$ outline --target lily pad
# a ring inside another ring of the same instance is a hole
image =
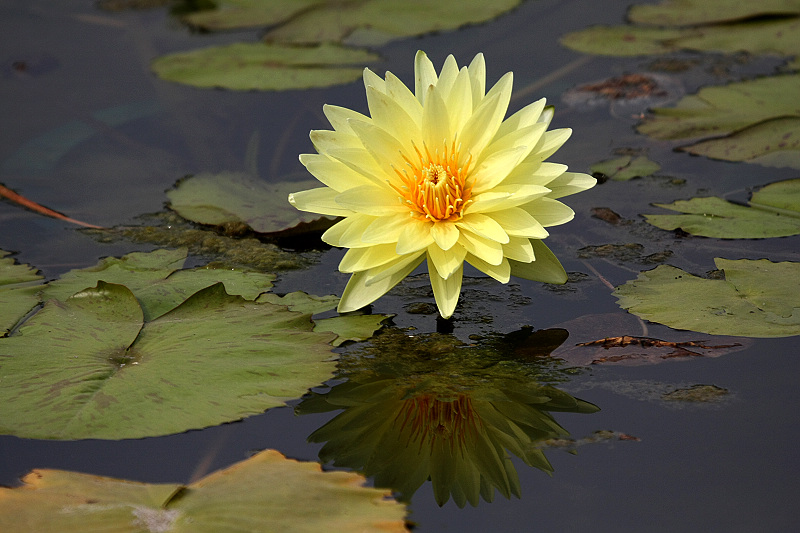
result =
[[[744,51],[753,54],[778,54],[790,57],[800,55],[800,10],[796,1],[773,0],[769,2],[748,3],[731,0],[708,2],[700,0],[679,0],[656,5],[633,6],[630,11],[630,21],[645,25],[597,26],[564,35],[560,40],[563,45],[583,53],[618,56],[631,56],[660,54],[682,50],[714,51],[731,53]],[[795,60],[791,65],[796,69],[800,64]]]
[[[680,215],[666,215],[648,214],[644,215],[650,224],[665,230],[674,230],[678,228],[694,235],[709,237],[733,239],[779,237],[800,234],[800,179],[793,179],[770,184],[752,194],[749,207],[732,203],[717,197],[694,198],[675,202],[671,204],[653,204],[660,207],[684,213]]]
[[[638,132],[660,139],[692,139],[706,137],[715,138],[680,148],[684,151],[732,161],[747,161],[800,168],[800,137],[797,132],[800,127],[800,104],[795,96],[800,93],[800,75],[793,74],[744,81],[721,87],[709,87],[701,89],[697,94],[685,97],[672,108],[657,108],[653,110],[653,117],[646,120],[638,127]]]
[[[344,42],[349,44],[377,46],[398,38],[420,35],[432,32],[452,30],[468,24],[477,24],[494,18],[518,6],[522,0],[497,0],[490,2],[479,0],[407,0],[400,2],[393,0],[361,0],[331,3],[325,2],[303,12],[268,32],[264,37],[266,41],[299,43]]]
[[[289,194],[299,189],[316,187],[318,181],[310,181],[270,183],[247,174],[227,172],[219,174],[204,173],[179,181],[174,188],[167,192],[171,208],[184,218],[201,224],[218,225],[241,223],[258,233],[275,233],[293,229],[302,224],[308,225],[318,221],[327,226],[335,219],[299,211],[286,201]]]
[[[144,312],[144,320],[151,320],[174,308],[195,292],[219,282],[223,283],[228,294],[239,295],[248,300],[253,300],[271,288],[276,275],[239,269],[203,267],[181,271],[187,256],[186,249],[173,250],[157,250],[145,253],[135,252],[119,258],[111,257],[103,259],[93,267],[68,271],[61,278],[50,283],[42,292],[42,299],[56,298],[63,301],[81,290],[95,286],[100,281],[125,285],[135,294]]]
[[[208,9],[189,13],[181,17],[183,21],[192,26],[207,31],[216,31],[269,26],[287,21],[299,13],[320,4],[324,4],[328,0],[215,0],[215,9]]]
[[[732,260],[716,258],[715,263],[726,275],[724,280],[700,278],[675,267],[662,265],[651,271],[642,272],[637,279],[616,288],[615,293],[619,305],[639,317],[675,328],[719,335],[754,337],[782,337],[800,335],[800,263],[785,262],[775,263],[765,260]]]
[[[29,438],[62,439],[98,438],[118,439],[170,434],[236,420],[282,405],[332,376],[334,366],[329,346],[335,334],[313,332],[310,316],[271,303],[254,303],[226,293],[221,283],[199,291],[176,308],[154,320],[145,323],[142,308],[129,288],[100,281],[96,287],[80,292],[64,301],[50,300],[13,335],[0,340],[0,433]]]
[[[352,82],[361,78],[364,64],[378,60],[378,56],[365,50],[348,48],[326,42],[317,46],[292,46],[259,42],[255,43],[239,43],[172,54],[160,57],[153,61],[151,68],[162,79],[205,88],[216,87],[237,90],[286,90],[328,86]]]
[[[219,533],[280,531],[289,533],[313,531],[348,532],[354,531],[397,532],[407,531],[404,524],[405,507],[390,498],[387,491],[362,486],[365,479],[357,474],[339,471],[323,472],[318,464],[287,459],[277,451],[265,450],[243,461],[188,485],[172,484],[150,484],[57,470],[35,470],[23,478],[24,486],[16,488],[0,488],[0,528],[4,531],[25,531],[71,533],[94,531],[180,533]]]
[[[382,323],[390,316],[380,314],[370,315],[350,314],[319,319],[314,319],[314,332],[333,332],[338,336],[331,344],[338,346],[347,341],[362,341],[372,337],[375,332],[382,327]],[[321,297],[310,295],[301,291],[297,291],[281,296],[275,294],[267,293],[260,296],[257,302],[269,302],[275,304],[288,306],[290,310],[310,314],[322,313],[336,308],[340,299],[335,294]]]
[[[645,177],[653,174],[662,168],[659,165],[643,155],[635,157],[626,155],[620,157],[602,161],[591,166],[590,169],[593,174],[598,173],[604,175],[613,180],[618,181],[626,181],[636,177]]]
[[[9,253],[0,249],[0,336],[4,335],[27,313],[40,302],[37,295],[41,288],[40,282],[43,278],[37,270],[25,264],[17,264],[12,257],[8,257]]]

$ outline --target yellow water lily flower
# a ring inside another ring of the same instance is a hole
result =
[[[325,187],[293,193],[288,200],[300,210],[345,218],[321,235],[324,243],[349,249],[339,264],[340,271],[352,274],[339,303],[339,312],[354,311],[378,299],[426,260],[436,303],[443,318],[452,316],[460,294],[464,261],[505,284],[511,275],[551,283],[565,283],[567,273],[541,240],[549,235],[545,228],[571,221],[575,212],[556,199],[594,186],[596,180],[587,174],[566,172],[567,166],[544,161],[570,137],[571,129],[546,130],[554,114],[542,98],[504,120],[512,92],[512,73],[507,73],[487,93],[484,56],[478,53],[468,67],[459,68],[452,54],[447,58],[439,75],[425,53],[418,52],[415,59],[415,90],[414,94],[395,76],[388,71],[384,79],[365,68],[364,77],[370,116],[328,104],[323,109],[334,130],[311,131],[311,139],[319,154],[301,154],[300,161]]]

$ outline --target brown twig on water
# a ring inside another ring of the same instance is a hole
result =
[[[40,214],[68,222],[88,228],[103,229],[102,227],[70,218],[63,214],[43,206],[22,196],[1,184],[0,185],[0,197],[5,198],[23,207]]]

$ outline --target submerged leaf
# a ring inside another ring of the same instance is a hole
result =
[[[274,233],[292,229],[301,224],[309,224],[316,221],[331,222],[332,218],[320,216],[316,214],[298,211],[286,199],[291,192],[301,189],[314,187],[318,182],[310,181],[270,183],[247,174],[227,172],[218,174],[204,173],[179,181],[174,188],[167,192],[171,208],[184,218],[201,224],[220,225],[235,223],[244,223],[254,231],[261,233]]]
[[[205,88],[217,87],[236,90],[284,90],[323,87],[352,82],[362,77],[363,64],[379,60],[377,56],[365,50],[354,49],[326,43],[315,46],[293,46],[263,43],[239,43],[171,54],[155,59],[150,67],[162,79]]]
[[[641,155],[634,158],[628,155],[602,161],[591,166],[590,169],[593,174],[598,173],[602,174],[615,181],[625,181],[637,177],[645,177],[653,174],[662,168],[658,164],[652,161],[645,156]]]
[[[680,215],[667,215],[645,214],[647,221],[654,226],[667,230],[681,229],[694,235],[709,237],[734,239],[780,237],[800,234],[800,179],[792,179],[771,184],[753,193],[749,207],[732,203],[717,197],[695,198],[670,204],[653,204],[657,206],[684,213]]]
[[[215,9],[209,9],[189,13],[181,17],[183,21],[192,26],[208,31],[216,31],[275,25],[290,19],[298,13],[316,5],[323,4],[328,0],[215,0]]]
[[[683,329],[718,335],[757,337],[780,337],[800,335],[800,264],[789,262],[774,263],[767,260],[731,260],[716,258],[714,263],[725,272],[725,280],[699,278],[675,267],[662,265],[651,271],[642,272],[637,279],[616,288],[615,294],[621,307],[642,318],[678,329]]]
[[[279,531],[288,533],[309,531],[348,532],[354,531],[397,532],[406,531],[404,524],[405,506],[389,498],[387,491],[362,486],[366,479],[357,474],[346,472],[323,472],[318,464],[287,459],[277,451],[265,450],[239,463],[211,474],[187,486],[175,484],[150,484],[57,470],[35,470],[23,478],[24,486],[16,488],[0,488],[0,528],[4,531],[25,531],[71,533],[91,531],[143,531],[165,533],[231,533],[245,531]]]
[[[239,419],[283,404],[330,377],[334,368],[329,343],[336,337],[332,333],[315,333],[309,315],[290,311],[284,306],[251,302],[226,293],[221,283],[199,291],[176,308],[151,322],[143,322],[143,311],[132,291],[123,286],[99,282],[97,287],[80,292],[65,301],[49,300],[41,311],[28,320],[15,335],[0,340],[0,375],[4,376],[0,394],[0,432],[28,438],[78,439],[83,438],[121,439],[170,434]]]

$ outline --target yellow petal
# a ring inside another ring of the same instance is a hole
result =
[[[323,155],[315,154],[301,154],[299,159],[309,172],[323,184],[339,192],[342,192],[350,188],[371,183],[367,178],[351,169],[339,161]]]
[[[445,101],[450,119],[450,131],[457,132],[461,130],[469,118],[472,114],[472,100],[469,73],[465,66],[459,72],[451,89]]]
[[[386,79],[387,95],[392,98],[396,103],[406,111],[418,127],[421,125],[422,113],[422,106],[420,102],[402,81],[390,72],[386,72]]]
[[[537,260],[530,263],[523,263],[515,261],[510,261],[511,271],[511,275],[525,279],[557,284],[564,284],[567,280],[567,275],[563,267],[555,256],[543,242],[539,240],[532,240],[531,243]]]
[[[530,212],[518,207],[492,212],[491,217],[502,226],[505,232],[510,236],[541,239],[546,238],[549,234],[538,220]]]
[[[430,232],[436,244],[443,250],[449,250],[458,241],[460,233],[458,229],[454,223],[446,221],[440,221],[438,222],[434,222]]]
[[[540,160],[545,160],[558,150],[569,138],[572,132],[571,128],[564,128],[560,129],[548,131],[542,136],[542,138],[532,154],[535,153]]]
[[[501,226],[495,220],[488,216],[480,213],[470,213],[461,218],[456,224],[460,228],[466,229],[478,235],[495,241],[499,243],[508,243],[508,236]]]
[[[339,271],[347,273],[356,272],[366,270],[384,265],[398,257],[393,244],[381,244],[360,248],[352,248],[347,251],[340,262],[339,267]]]
[[[469,253],[480,258],[490,264],[499,265],[503,260],[503,245],[497,242],[466,231],[462,231],[459,243]]]
[[[541,161],[532,153],[510,173],[502,184],[506,185],[518,183],[523,184],[534,184],[549,187],[549,184],[563,174],[568,168],[566,165]]]
[[[460,139],[462,146],[470,151],[477,160],[481,153],[495,135],[506,113],[510,98],[513,78],[512,73],[507,73],[498,82],[482,101],[462,129]]]
[[[546,198],[539,198],[527,204],[522,205],[521,208],[531,214],[542,226],[547,227],[563,224],[571,220],[574,216],[574,211],[570,208],[557,200],[545,197]]]
[[[503,245],[503,254],[506,258],[524,263],[528,263],[535,260],[535,255],[529,239],[520,237],[511,237],[509,243]]]
[[[403,255],[415,252],[426,248],[434,242],[431,232],[433,222],[424,222],[411,218],[401,232],[396,245],[396,254]]]
[[[366,271],[365,285],[368,286],[382,282],[388,279],[394,279],[399,276],[398,280],[404,278],[420,264],[425,258],[425,253],[421,251],[415,254],[411,254],[404,256],[400,256],[396,259],[384,265]]]
[[[509,283],[511,273],[511,269],[508,261],[504,259],[499,265],[492,265],[473,255],[468,255],[466,261],[477,269],[483,272],[493,278],[502,283]]]
[[[505,120],[499,128],[495,138],[499,139],[517,130],[536,124],[541,115],[547,100],[543,98],[526,106],[515,113]],[[546,129],[546,124],[543,128]]]
[[[386,92],[385,81],[379,76],[373,72],[369,68],[365,68],[363,72],[363,79],[366,89],[373,87],[381,92]]]
[[[415,94],[420,103],[424,106],[427,93],[430,86],[436,84],[438,79],[434,66],[430,60],[424,52],[418,51],[415,57]]]
[[[428,260],[434,264],[439,275],[443,278],[447,279],[462,265],[467,252],[463,246],[456,246],[446,251],[442,250],[438,245],[433,244],[427,247]]]
[[[498,186],[488,192],[483,193],[474,197],[472,202],[464,211],[469,214],[492,213],[501,210],[507,209],[528,203],[538,198],[546,196],[550,191],[550,189],[537,185],[517,184]]]
[[[329,228],[321,237],[324,242],[332,246],[351,248],[372,246],[372,243],[363,242],[362,236],[365,230],[377,217],[365,215],[357,214],[348,217]]]
[[[402,158],[403,146],[396,138],[386,131],[374,124],[356,121],[351,121],[351,126],[365,148],[372,156],[378,166],[387,169],[386,172],[393,180],[397,179],[396,175],[389,169],[393,168],[403,168],[407,162]]]
[[[429,275],[438,309],[443,318],[449,318],[453,313],[457,304],[461,289],[463,274],[463,262],[454,274],[445,279],[440,277],[429,257],[428,264]]]
[[[482,53],[478,53],[473,59],[468,68],[470,76],[470,80],[472,96],[472,106],[473,110],[477,108],[484,98],[485,92],[486,67],[484,57]]]
[[[327,187],[322,187],[293,193],[289,195],[288,200],[293,206],[300,210],[324,215],[339,216],[344,216],[353,215],[353,211],[343,207],[336,202],[335,197],[340,193]]]
[[[377,216],[404,212],[408,212],[407,207],[403,206],[398,199],[398,194],[392,189],[370,185],[365,185],[350,189],[336,196],[336,203],[340,206],[353,212]]]
[[[376,185],[388,188],[387,179],[394,179],[394,172],[390,177],[391,167],[384,168],[378,165],[372,155],[364,148],[342,148],[329,151],[327,155],[341,162],[354,171],[360,174]]]
[[[355,273],[352,275],[344,291],[337,308],[338,312],[348,312],[357,310],[373,302],[386,293],[400,281],[413,271],[419,263],[411,262],[399,270],[394,272],[389,276],[368,285],[365,283],[369,278],[369,271],[363,271]]]
[[[375,125],[381,128],[390,134],[398,145],[404,149],[407,154],[413,153],[412,140],[420,137],[420,130],[417,124],[401,106],[392,98],[370,87],[367,91],[367,97],[371,115]]]
[[[351,133],[344,133],[339,131],[321,130],[312,130],[309,136],[316,150],[321,154],[327,154],[331,149],[348,148],[357,148],[361,146],[361,142],[357,136]]]
[[[495,154],[500,153],[514,148],[523,147],[525,148],[520,158],[520,161],[527,157],[537,145],[539,141],[546,129],[545,125],[537,123],[524,127],[502,136],[496,134],[495,138],[484,151],[481,158],[489,158]]]
[[[442,99],[446,101],[448,98],[459,71],[457,63],[453,55],[452,54],[447,56],[439,75],[436,85]]]
[[[587,174],[579,173],[566,172],[546,185],[553,191],[546,196],[549,198],[556,199],[592,188],[598,182],[595,178]]]
[[[470,178],[472,185],[472,191],[473,195],[492,190],[496,186],[503,181],[528,152],[527,146],[519,146],[494,153],[482,160],[471,174]]]
[[[449,117],[447,109],[443,100],[436,87],[430,85],[423,110],[422,125],[421,131],[423,141],[427,147],[432,152],[441,148],[445,142],[449,140]]]
[[[376,244],[389,243],[397,243],[405,226],[410,223],[410,217],[408,213],[398,213],[393,215],[376,217],[373,222],[368,226],[361,237],[364,242]]]
[[[361,113],[342,107],[326,104],[323,107],[323,112],[335,130],[344,133],[354,134],[353,133],[347,122],[348,119],[356,119],[368,122],[372,119]]]

